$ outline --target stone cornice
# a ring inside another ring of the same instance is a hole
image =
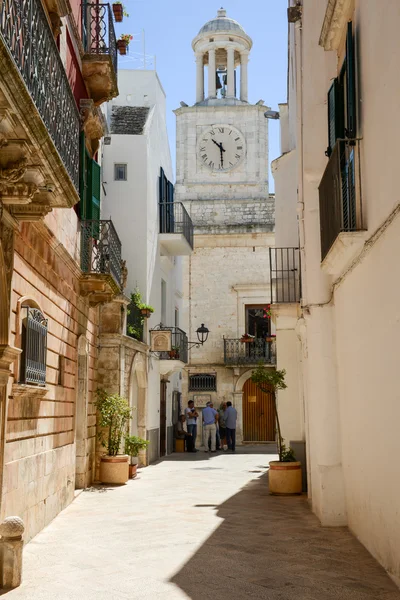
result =
[[[325,50],[337,50],[339,47],[344,34],[345,26],[350,16],[353,4],[353,0],[328,0],[328,3],[320,36],[319,43]]]
[[[122,346],[127,347],[142,353],[146,355],[150,347],[144,343],[129,336],[121,334],[113,333],[104,333],[99,335],[99,343],[100,347],[109,347]]]

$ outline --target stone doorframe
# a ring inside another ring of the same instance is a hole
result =
[[[76,451],[75,474],[75,489],[80,489],[84,488],[88,485],[89,455],[87,444],[88,385],[89,373],[89,343],[85,335],[81,334],[78,339],[78,369],[77,376],[78,380],[77,387],[75,415],[75,437]]]
[[[237,433],[236,431],[237,443],[239,444],[243,442],[243,387],[245,383],[251,376],[254,370],[251,368],[246,370],[240,374],[241,369],[237,368],[239,369],[234,369],[234,376],[238,376],[238,377],[234,386],[233,397],[233,404],[236,409],[238,414],[237,423]]]
[[[134,377],[136,376],[138,393],[136,411],[137,409],[137,435],[146,440],[147,426],[147,389],[148,385],[147,378],[147,366],[146,355],[140,352],[136,352],[131,367],[129,381],[129,389],[130,391],[133,384]],[[141,464],[147,465],[147,454],[144,450],[139,456]],[[129,392],[128,397],[131,396]]]

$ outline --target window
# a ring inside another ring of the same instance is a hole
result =
[[[199,373],[201,374],[197,374],[189,375],[189,391],[217,391],[216,384],[216,374]]]
[[[327,95],[328,117],[328,147],[326,153],[330,157],[337,140],[346,138],[351,139],[356,138],[356,89],[355,66],[355,53],[352,23],[350,21],[348,25],[346,43],[346,54],[341,71],[338,77],[334,79]]]
[[[167,306],[166,308],[167,300],[167,285],[165,281],[161,279],[161,321],[163,325],[166,325],[167,318],[166,316],[166,312]]]
[[[270,326],[269,307],[266,303],[265,305],[246,305],[246,333],[258,339],[264,339],[270,335]]]
[[[39,309],[28,306],[22,306],[22,347],[20,377],[20,382],[44,386],[46,382],[46,366],[47,344],[47,331],[48,321]]]
[[[118,163],[114,163],[114,180],[117,181],[127,181],[127,164]]]

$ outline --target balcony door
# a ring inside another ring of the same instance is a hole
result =
[[[263,305],[246,305],[246,333],[256,338],[265,340],[270,334],[270,318],[266,317],[267,304]]]

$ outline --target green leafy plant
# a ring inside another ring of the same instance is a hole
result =
[[[99,429],[98,438],[106,450],[108,456],[117,456],[120,452],[122,441],[126,434],[127,425],[132,416],[132,411],[127,400],[117,394],[110,394],[100,388],[96,393],[97,398],[95,406],[99,414]]]
[[[130,34],[121,34],[119,38],[120,40],[125,41],[128,46],[131,40],[132,42],[133,36]]]
[[[144,303],[140,292],[137,287],[131,295],[131,301],[128,307],[128,315],[127,334],[132,337],[141,341],[143,337],[143,326],[145,317],[142,313],[142,309],[152,313],[155,311],[153,307]]]
[[[288,388],[285,381],[286,370],[275,370],[266,368],[261,362],[250,378],[259,388],[262,392],[269,393],[272,391],[274,412],[277,426],[279,461],[282,462],[291,462],[295,460],[294,451],[290,448],[287,449],[282,438],[279,418],[276,400],[277,391]]]
[[[125,436],[125,453],[131,457],[137,457],[141,449],[146,449],[150,442],[142,438],[135,436]]]

